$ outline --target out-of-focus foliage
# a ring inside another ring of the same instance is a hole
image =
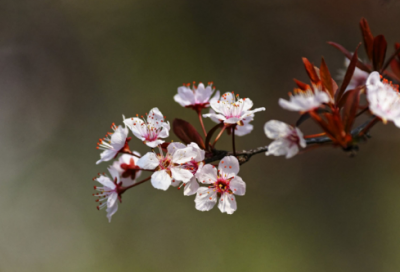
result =
[[[199,129],[195,113],[180,106],[172,100],[177,87],[184,82],[212,81],[221,92],[231,91],[252,99],[257,107],[265,106],[268,110],[258,114],[252,134],[237,139],[237,146],[246,149],[269,144],[261,128],[267,120],[278,118],[286,122],[297,118],[296,113],[287,113],[276,102],[294,88],[292,77],[307,80],[299,58],[306,57],[315,64],[324,56],[334,77],[334,69],[343,67],[344,57],[325,43],[329,40],[338,42],[347,48],[354,48],[362,39],[357,25],[361,17],[367,18],[373,32],[385,34],[389,45],[398,40],[400,5],[397,1],[203,1],[93,1],[21,1],[5,0],[0,3],[0,134],[2,154],[0,192],[0,271],[325,271],[399,271],[400,237],[400,132],[392,123],[371,131],[376,140],[359,147],[364,150],[355,158],[349,159],[338,149],[321,149],[289,159],[258,155],[242,167],[240,175],[247,183],[247,196],[241,197],[239,209],[232,217],[215,210],[205,213],[195,211],[193,197],[184,197],[178,190],[158,191],[146,183],[126,193],[112,224],[108,223],[104,212],[97,212],[92,194],[94,182],[90,179],[98,172],[103,172],[108,164],[94,165],[100,154],[95,148],[97,139],[103,136],[112,122],[122,123],[121,113],[131,117],[157,106],[169,120],[182,115]],[[142,153],[148,149],[137,141],[130,146]],[[231,141],[221,142],[219,147],[229,149]],[[314,133],[317,127],[308,126],[305,133]],[[204,121],[208,129],[215,124],[208,120]]]

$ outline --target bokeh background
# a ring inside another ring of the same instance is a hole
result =
[[[240,174],[247,183],[247,195],[238,198],[238,211],[233,215],[221,214],[217,208],[205,213],[194,210],[194,197],[185,197],[176,188],[165,192],[153,189],[148,182],[126,193],[117,213],[109,224],[104,211],[97,211],[93,196],[93,176],[105,170],[108,164],[94,165],[100,154],[95,148],[97,140],[105,134],[112,122],[122,123],[121,115],[132,116],[146,112],[157,105],[171,122],[175,117],[184,118],[199,127],[195,113],[178,105],[172,98],[180,84],[195,81],[213,81],[220,92],[233,91],[254,100],[256,107],[265,106],[268,110],[256,114],[253,133],[237,140],[238,149],[245,149],[266,145],[270,142],[263,133],[262,125],[271,118],[293,123],[299,115],[281,109],[277,103],[278,97],[285,97],[294,86],[292,78],[307,80],[301,61],[303,55],[318,65],[323,54],[333,74],[343,67],[344,57],[325,41],[337,41],[352,51],[361,40],[358,24],[361,17],[367,17],[374,34],[385,34],[390,45],[399,40],[400,6],[399,1],[293,0],[249,1],[119,0],[54,0],[1,0],[0,5],[0,174],[0,271],[246,271],[301,272],[400,271],[400,131],[393,124],[379,125],[372,130],[373,139],[363,145],[356,158],[350,158],[338,148],[323,148],[289,159],[258,155],[242,167]],[[130,146],[143,154],[148,149],[134,138]],[[225,135],[218,148],[230,148],[229,138]],[[317,127],[309,126],[308,132],[317,133]],[[206,120],[206,126],[211,129],[212,121]]]

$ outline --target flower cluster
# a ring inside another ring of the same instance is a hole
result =
[[[149,180],[154,188],[165,191],[171,187],[182,188],[185,196],[195,195],[195,208],[200,211],[209,211],[218,203],[219,210],[223,213],[232,214],[237,210],[236,196],[244,196],[246,189],[246,184],[239,175],[240,165],[248,161],[253,155],[265,152],[266,155],[285,156],[288,160],[301,152],[308,151],[327,144],[341,148],[352,155],[357,151],[359,142],[367,140],[370,129],[378,122],[386,123],[390,121],[400,128],[400,96],[398,86],[392,82],[399,82],[400,74],[400,44],[395,44],[396,52],[385,62],[387,44],[383,35],[373,36],[366,20],[362,18],[360,25],[369,62],[363,63],[358,57],[358,46],[352,54],[339,44],[328,42],[347,57],[345,72],[339,76],[342,82],[338,84],[333,78],[323,57],[319,67],[314,66],[308,59],[303,58],[303,63],[309,79],[308,84],[295,79],[296,86],[288,99],[280,98],[277,103],[285,110],[299,113],[299,119],[291,125],[273,119],[264,124],[265,136],[273,140],[269,145],[246,151],[236,152],[235,137],[249,134],[254,128],[252,123],[257,112],[265,111],[264,107],[255,108],[252,99],[242,98],[233,92],[226,92],[221,96],[210,81],[206,87],[202,82],[197,85],[185,84],[178,88],[177,94],[173,98],[181,106],[196,111],[202,130],[203,136],[188,122],[181,119],[173,119],[172,130],[181,142],[168,141],[171,126],[158,108],[152,108],[146,116],[123,118],[123,125],[111,125],[112,132],[108,132],[104,138],[100,139],[97,148],[103,150],[97,164],[114,160],[108,168],[111,178],[104,174],[100,174],[93,179],[103,186],[94,186],[98,209],[106,208],[109,221],[116,210],[124,192]],[[143,157],[137,152],[130,149],[129,131],[150,149]],[[232,151],[217,150],[216,146],[224,131],[232,136]],[[322,131],[316,134],[304,135],[299,127],[307,120],[312,120]],[[208,132],[203,121],[203,117],[209,118],[216,123]],[[356,127],[356,119],[363,115],[369,115],[368,121]],[[149,176],[139,181],[144,172],[150,172]],[[208,113],[202,113],[208,108]],[[217,136],[213,137],[218,130]]]

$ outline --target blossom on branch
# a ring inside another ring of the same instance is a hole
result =
[[[165,138],[169,136],[170,125],[169,122],[165,122],[165,118],[162,114],[158,108],[152,108],[149,113],[146,120],[141,116],[143,118],[134,117],[125,119],[124,123],[132,132],[135,136],[148,146],[153,148],[165,142],[159,138]]]
[[[307,90],[303,90],[296,88],[293,95],[289,94],[290,96],[290,101],[280,98],[279,100],[279,104],[282,108],[290,111],[294,111],[305,112],[314,110],[320,107],[322,104],[330,102],[331,99],[327,93],[321,90],[321,85],[315,85],[314,88],[308,88]]]
[[[215,120],[219,120],[227,125],[237,124],[240,126],[244,124],[244,119],[253,117],[255,112],[265,111],[264,107],[257,108],[253,110],[250,109],[253,107],[253,102],[248,98],[239,98],[237,94],[235,98],[233,93],[228,92],[221,96],[221,100],[213,101],[210,104],[214,112],[211,112],[207,114],[203,114],[204,117],[209,117]]]
[[[385,79],[381,82],[380,78],[381,78],[378,72],[372,72],[368,78],[366,83],[367,93],[367,99],[369,103],[369,108],[372,113],[382,119],[385,124],[388,121],[393,121],[397,127],[400,127],[400,95],[398,89],[398,85],[394,85],[390,82]]]
[[[242,124],[240,125],[235,126],[235,135],[238,136],[243,136],[248,134],[252,131],[254,127],[250,122],[254,120],[254,114],[249,115],[251,116],[242,119]],[[222,121],[215,117],[215,115],[216,115],[214,110],[212,109],[210,109],[210,114],[212,114],[212,116],[210,116],[210,119],[216,123],[220,123]]]
[[[112,215],[116,213],[118,209],[118,199],[121,201],[120,189],[123,182],[120,182],[119,175],[117,170],[113,168],[108,168],[109,171],[112,177],[112,180],[104,174],[94,179],[98,182],[103,185],[102,187],[94,186],[94,189],[99,192],[92,195],[99,198],[95,201],[100,203],[97,207],[98,210],[102,209],[106,207],[108,221],[111,222]]]
[[[275,120],[270,120],[265,124],[264,129],[267,137],[275,140],[268,146],[268,150],[265,155],[286,156],[286,158],[291,158],[299,152],[299,146],[304,148],[306,147],[306,143],[303,137],[303,135],[299,128],[290,126],[283,122]]]
[[[213,92],[212,83],[211,81],[206,88],[203,83],[199,83],[197,87],[193,84],[191,89],[189,84],[184,85],[178,88],[178,94],[174,95],[174,100],[178,103],[183,107],[192,108],[196,110],[200,110],[209,106],[210,102],[218,100],[219,96],[219,90],[214,95],[212,99],[211,97]]]
[[[219,202],[218,207],[222,213],[232,214],[237,208],[236,200],[234,195],[244,196],[246,189],[246,185],[242,178],[237,175],[240,169],[238,159],[233,156],[226,156],[219,162],[218,170],[212,165],[208,164],[203,166],[201,170],[197,172],[196,176],[200,184],[206,184],[210,186],[206,187],[200,187],[197,192],[195,203],[196,209],[202,211],[208,211],[212,209],[217,202],[219,196]]]
[[[143,156],[138,160],[137,165],[143,169],[151,170],[155,170],[151,177],[151,182],[154,188],[163,190],[167,190],[173,183],[179,184],[180,181],[186,183],[190,181],[193,176],[192,172],[184,167],[183,164],[187,163],[196,158],[197,152],[190,146],[186,147],[183,143],[172,143],[167,146],[168,153],[164,156],[162,153],[160,148],[160,154],[156,154],[153,152],[149,152]]]
[[[137,164],[138,158],[139,160],[140,155],[138,152],[134,151],[135,156],[128,154],[124,154],[120,156],[118,161],[114,161],[112,167],[118,171],[120,178],[120,179],[123,183],[124,186],[128,186],[135,183],[136,179],[140,176],[142,171],[141,171],[139,166]]]
[[[99,140],[97,144],[97,149],[105,150],[100,154],[101,159],[96,162],[97,165],[103,161],[108,161],[115,158],[119,152],[125,151],[129,151],[128,142],[132,139],[127,137],[128,133],[128,129],[121,126],[117,126],[113,123],[111,127],[115,132],[108,132],[104,138]]]

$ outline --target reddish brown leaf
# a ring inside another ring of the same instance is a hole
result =
[[[352,127],[357,113],[357,110],[359,106],[359,97],[360,90],[363,88],[355,88],[357,89],[347,91],[345,94],[346,94],[346,100],[342,103],[344,103],[342,119],[343,121],[344,129],[346,133],[350,133]]]
[[[399,78],[400,76],[400,64],[398,59],[396,58],[397,59],[393,59],[390,63],[391,68],[392,72],[398,76]]]
[[[161,147],[164,152],[167,152],[167,149],[170,143],[169,142],[165,142],[161,144]]]
[[[374,38],[370,30],[367,20],[364,18],[363,17],[360,21],[360,26],[363,38],[365,49],[367,53],[369,60],[372,60],[373,52],[373,46]]]
[[[358,60],[357,52],[360,44],[359,44],[356,49],[352,57],[348,67],[343,81],[341,86],[339,90],[336,94],[336,106],[339,101],[340,101],[342,96],[350,81],[354,73],[355,68]]]
[[[397,42],[395,45],[395,49],[396,49],[394,53],[390,56],[388,60],[386,61],[381,70],[382,71],[386,70],[386,69],[389,65],[390,63],[391,65],[392,60],[396,59],[396,60],[400,59],[398,57],[400,53],[400,46]]]
[[[318,83],[320,80],[314,68],[314,65],[309,62],[307,58],[302,58],[304,65],[306,69],[306,71],[310,79],[313,83]]]
[[[298,87],[300,89],[304,91],[311,88],[310,85],[307,84],[300,81],[296,79],[293,79]]]
[[[320,71],[320,75],[322,82],[323,86],[327,89],[331,96],[332,97],[334,97],[334,92],[332,82],[332,78],[328,68],[324,60],[324,58],[322,58],[321,62]]]
[[[385,38],[383,35],[379,35],[374,38],[373,49],[373,66],[375,71],[379,71],[380,72],[384,62],[387,48],[387,43]]]
[[[175,134],[183,143],[188,144],[192,142],[194,142],[198,144],[200,148],[205,149],[205,145],[203,140],[201,136],[193,126],[189,123],[188,122],[181,119],[174,119],[173,124],[173,130]]]
[[[340,51],[350,60],[352,59],[352,54],[342,46],[336,43],[332,42],[328,42],[328,44],[329,44],[336,48]],[[369,73],[371,72],[371,69],[366,66],[365,64],[358,60],[357,60],[356,64],[357,68],[361,69],[361,70],[366,72]]]

